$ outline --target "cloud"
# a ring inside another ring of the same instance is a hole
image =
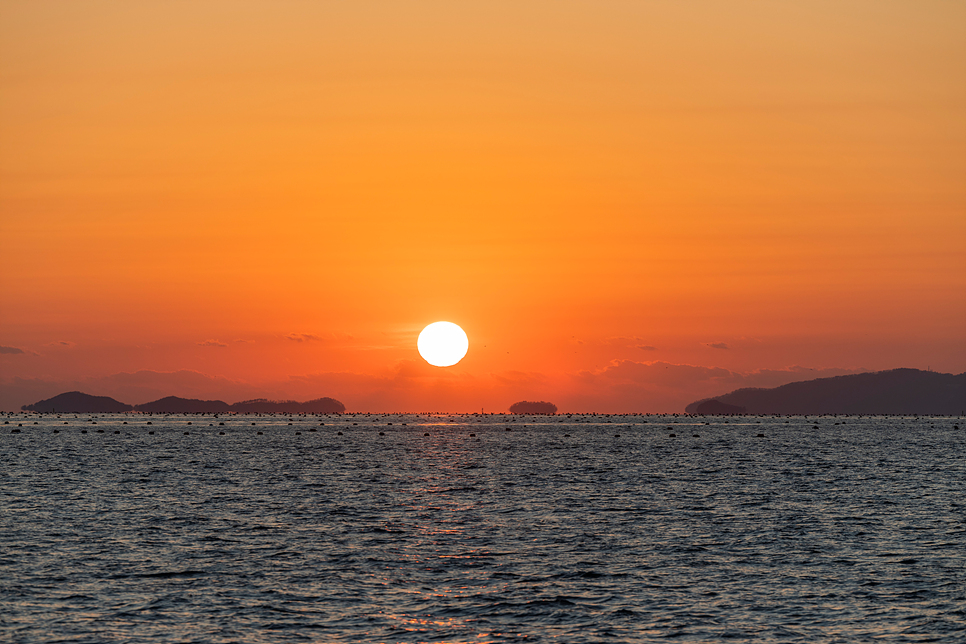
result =
[[[0,346],[0,354],[24,354],[25,352],[21,349],[16,347]]]
[[[432,366],[423,360],[406,359],[398,361],[393,368],[392,379],[397,381],[407,379],[437,378],[452,379],[458,377],[456,371],[448,369]]]
[[[325,339],[322,336],[314,334],[302,333],[290,333],[284,337],[288,339],[297,342],[304,342],[321,341]]]
[[[354,339],[353,336],[343,333],[328,333],[324,334],[304,333],[290,333],[283,337],[293,342],[304,343],[312,342],[315,343],[323,343],[330,346],[351,344]]]
[[[579,381],[596,384],[601,383],[617,384],[622,383],[641,385],[660,388],[690,386],[704,382],[712,382],[730,379],[734,375],[731,371],[718,367],[709,367],[670,363],[662,361],[646,362],[638,362],[630,360],[616,360],[602,370],[581,372],[576,376]]]
[[[74,379],[26,378],[0,378],[0,410],[16,410],[20,407],[70,390],[109,396],[132,405],[171,395],[204,399],[219,399],[230,403],[255,398],[308,400],[328,396],[338,399],[353,411],[474,411],[506,411],[510,404],[522,400],[544,400],[555,403],[561,411],[681,413],[687,404],[745,387],[774,387],[798,381],[860,372],[864,369],[812,369],[800,366],[739,372],[720,367],[653,361],[615,360],[600,369],[576,372],[537,372],[507,371],[472,374],[457,368],[439,369],[419,360],[402,360],[378,373],[324,372],[255,381],[237,380],[191,370],[122,372],[107,376]]]
[[[522,387],[546,385],[550,380],[545,374],[538,372],[529,372],[515,371],[511,370],[500,373],[491,374],[492,378],[499,383],[517,388]]]
[[[46,346],[57,347],[72,347],[76,346],[76,343],[70,341],[66,341],[60,340],[62,341],[55,341],[47,344]]]
[[[216,347],[223,348],[228,347],[228,345],[217,340],[210,339],[203,342],[196,343],[200,346],[212,347]]]
[[[730,348],[726,343],[722,342],[715,342],[711,343],[705,343],[710,347],[716,349],[728,350]]]
[[[657,347],[646,343],[646,338],[638,337],[614,336],[603,340],[598,344],[610,348],[634,348],[646,351],[656,351]]]
[[[800,366],[739,372],[723,368],[670,363],[662,361],[640,362],[629,360],[614,360],[605,368],[592,371],[582,371],[572,376],[573,384],[568,393],[557,397],[555,401],[561,409],[625,412],[645,411],[650,412],[681,412],[687,404],[700,399],[720,395],[744,387],[775,387],[792,382],[862,372],[864,369],[810,369]]]

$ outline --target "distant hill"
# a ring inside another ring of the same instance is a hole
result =
[[[174,396],[170,396],[155,401],[135,406],[135,410],[143,412],[158,413],[221,413],[230,411],[231,406],[221,400],[209,400],[187,399]]]
[[[966,412],[966,373],[956,375],[909,369],[897,369],[888,371],[832,377],[793,383],[770,389],[756,388],[744,388],[719,396],[694,402],[686,407],[687,413],[740,413],[727,410],[723,405],[744,409],[747,414],[916,414],[957,415]]]
[[[696,404],[696,408],[694,413],[709,415],[734,414],[742,414],[747,412],[746,408],[740,406],[727,404],[715,399],[711,399]]]
[[[551,403],[542,401],[537,402],[521,401],[511,405],[508,410],[514,414],[555,414],[557,411],[557,406]]]
[[[69,392],[29,405],[23,405],[22,410],[49,413],[55,412],[70,413],[116,413],[130,411],[155,413],[345,413],[345,407],[343,403],[332,398],[324,397],[304,402],[290,401],[275,401],[260,399],[235,403],[230,405],[220,400],[207,400],[189,399],[172,396],[135,406],[128,405],[108,397],[90,395],[79,392]]]
[[[235,403],[229,407],[232,412],[264,413],[341,413],[345,412],[345,406],[339,401],[328,397],[324,397],[304,402],[290,401],[273,401],[265,399],[259,399]]]
[[[75,391],[60,394],[52,398],[40,401],[31,405],[23,405],[22,410],[48,413],[58,412],[67,413],[115,413],[131,411],[134,407],[105,396],[95,396]]]

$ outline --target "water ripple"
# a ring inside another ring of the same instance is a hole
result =
[[[94,418],[47,415],[17,434],[0,433],[0,638],[19,642],[198,641],[213,642],[646,642],[663,640],[759,642],[966,641],[966,452],[962,419],[914,418],[811,418],[560,417],[548,418],[347,416],[324,418],[223,416],[210,427],[196,419],[187,437],[185,416],[153,417],[151,427],[131,416],[97,415],[98,432],[80,433]]]

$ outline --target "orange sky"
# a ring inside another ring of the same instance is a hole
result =
[[[221,398],[337,396],[351,410],[504,410],[515,400],[545,398],[570,411],[681,411],[689,401],[748,385],[770,386],[827,374],[905,367],[966,371],[966,4],[947,2],[307,2],[30,2],[0,3],[0,386],[0,410],[76,388],[136,403],[170,394]],[[470,353],[458,366],[440,370],[423,364],[414,348],[420,328],[438,319],[459,323],[470,336]]]

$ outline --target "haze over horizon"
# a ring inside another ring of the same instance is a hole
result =
[[[367,411],[499,411],[520,400],[552,400],[562,411],[677,412],[693,401],[750,386],[768,387],[825,376],[908,367],[959,374],[966,365],[966,5],[940,2],[730,3],[537,2],[269,3],[109,3],[6,2],[0,5],[0,115],[0,411],[75,389],[138,404],[169,395],[234,402],[257,397],[304,400],[328,396]],[[438,319],[458,323],[469,336],[469,353],[454,367],[432,368],[416,352],[416,336]]]

